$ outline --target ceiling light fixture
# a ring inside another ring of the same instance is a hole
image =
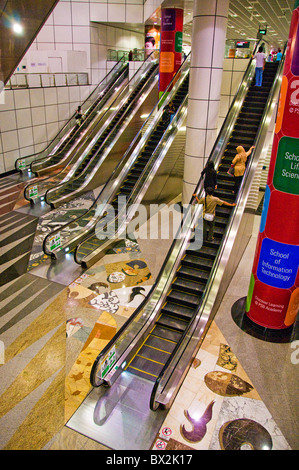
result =
[[[12,24],[12,28],[14,32],[14,33],[19,35],[23,33],[23,26],[19,23],[14,23]]]

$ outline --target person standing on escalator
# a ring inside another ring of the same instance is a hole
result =
[[[206,196],[199,199],[196,194],[193,194],[199,204],[203,204],[203,239],[210,241],[214,240],[214,227],[215,221],[214,223],[216,208],[217,205],[221,206],[224,205],[233,207],[237,205],[234,203],[229,203],[219,198],[214,196],[214,189],[207,187],[206,190]]]
[[[237,153],[232,162],[232,166],[234,167],[234,179],[235,183],[233,192],[236,194],[238,193],[241,183],[246,167],[246,163],[248,156],[251,154],[252,150],[256,147],[252,146],[247,153],[244,148],[245,147],[239,146],[236,149],[238,153]]]
[[[81,106],[78,106],[75,117],[77,126],[80,127],[83,121],[83,116],[81,108]]]
[[[256,77],[255,86],[260,87],[262,86],[263,76],[263,71],[265,67],[266,59],[266,55],[263,51],[263,46],[260,46],[257,53],[256,53],[254,57],[256,61],[256,66],[255,71]]]
[[[205,167],[201,173],[202,178],[204,175],[204,187],[205,191],[208,187],[214,188],[212,189],[217,189],[217,173],[214,167],[214,163],[212,161],[208,161]]]
[[[165,106],[162,117],[162,122],[167,125],[171,122],[175,114],[175,110],[173,102],[172,101],[167,105]]]

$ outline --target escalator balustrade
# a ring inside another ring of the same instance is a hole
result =
[[[129,111],[129,107],[140,93],[151,75],[152,75],[159,65],[153,64],[150,69],[140,81],[133,91],[124,105],[119,110],[109,125],[101,135],[93,147],[80,164],[76,170],[72,179],[66,184],[61,187],[58,192],[56,191],[54,197],[50,194],[46,194],[46,200],[49,204],[57,199],[70,194],[80,188],[85,181],[85,179],[92,171],[95,168],[104,149],[101,147],[108,145],[113,138],[119,127],[125,119]]]

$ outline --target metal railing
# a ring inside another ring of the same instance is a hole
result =
[[[89,85],[89,80],[88,73],[17,73],[19,72],[13,74],[5,86],[5,89],[11,89],[44,88],[48,87],[71,86],[76,86]]]

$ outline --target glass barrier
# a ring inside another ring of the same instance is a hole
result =
[[[126,60],[129,60],[129,51],[120,51],[112,49],[108,49],[107,52],[107,60],[110,61],[117,61],[119,56],[119,55],[123,54]],[[138,49],[134,48],[132,51],[133,54],[132,59],[134,61],[140,61],[142,62],[146,60],[146,56],[145,51],[144,49]],[[159,50],[156,51],[159,53]]]

